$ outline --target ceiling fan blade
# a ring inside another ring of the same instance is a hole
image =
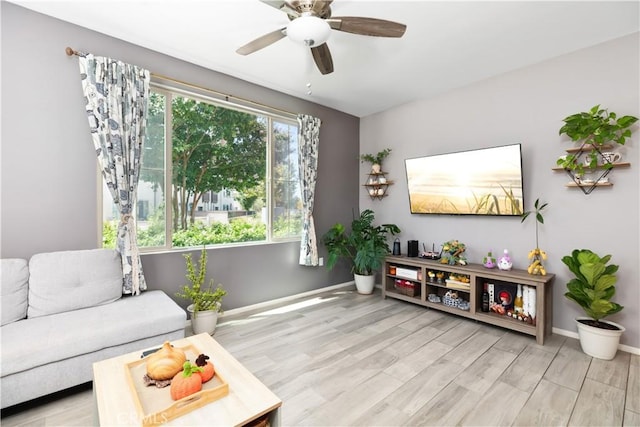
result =
[[[391,21],[373,18],[359,17],[335,17],[327,20],[332,29],[355,34],[371,36],[388,37],[402,37],[406,29],[406,25]]]
[[[330,6],[333,0],[314,0],[313,4],[311,8],[312,12],[317,16],[322,17],[328,17],[330,14]]]
[[[259,0],[262,2],[270,6],[280,10],[286,13],[295,17],[299,17],[300,15],[298,11],[290,4],[286,1],[280,0]]]
[[[268,46],[285,37],[285,33],[286,27],[282,28],[266,34],[256,39],[237,49],[236,53],[243,55],[247,55]]]
[[[324,75],[332,73],[334,70],[333,66],[333,62],[330,51],[327,44],[323,43],[322,45],[315,47],[311,47],[311,52],[315,62],[320,72]]]

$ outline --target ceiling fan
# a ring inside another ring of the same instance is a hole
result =
[[[330,3],[334,0],[259,0],[262,2],[286,13],[291,22],[286,26],[264,35],[237,49],[238,54],[247,55],[266,47],[287,36],[294,41],[303,43],[310,48],[314,60],[321,74],[328,74],[334,72],[333,63],[330,51],[326,43],[332,29],[349,33],[369,36],[388,37],[402,37],[406,29],[406,25],[386,20],[363,17],[331,17]]]

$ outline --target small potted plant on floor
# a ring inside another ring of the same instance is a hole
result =
[[[361,161],[370,163],[372,168],[372,173],[377,174],[381,172],[382,163],[386,157],[390,154],[391,150],[389,147],[375,154],[362,154],[360,157]]]
[[[627,115],[620,117],[615,113],[596,105],[591,110],[574,114],[563,119],[564,124],[559,131],[560,135],[565,134],[570,137],[572,141],[582,141],[582,150],[577,153],[560,157],[557,161],[557,165],[574,172],[574,174],[581,176],[585,173],[585,169],[592,170],[597,167],[599,155],[606,144],[615,143],[623,146],[632,133],[630,127],[638,121],[637,117]],[[605,161],[604,168],[612,168],[611,163]],[[582,153],[586,151],[586,159],[581,159]]]
[[[362,294],[372,294],[375,282],[375,270],[380,269],[385,256],[391,252],[386,239],[388,234],[394,235],[401,232],[395,224],[384,224],[377,226],[373,226],[374,216],[374,211],[367,209],[357,218],[352,221],[350,233],[343,224],[335,223],[323,237],[324,244],[328,251],[327,268],[332,269],[339,259],[347,259],[350,263],[358,292]]]
[[[601,257],[587,249],[574,249],[571,255],[563,256],[562,261],[576,277],[567,282],[565,297],[577,303],[589,317],[578,317],[576,321],[582,350],[590,356],[607,360],[614,359],[620,338],[625,329],[622,325],[601,319],[621,311],[624,307],[610,300],[615,294],[616,273],[619,265],[607,264],[612,255]]]
[[[226,293],[220,284],[214,288],[214,282],[212,278],[207,287],[202,287],[205,281],[207,266],[207,253],[205,248],[203,248],[200,257],[198,267],[195,266],[192,259],[192,254],[185,254],[187,272],[186,277],[190,283],[189,285],[184,285],[180,291],[175,295],[193,302],[187,308],[191,316],[192,328],[194,333],[197,334],[206,332],[211,335],[215,332],[219,313],[222,313],[221,302]]]

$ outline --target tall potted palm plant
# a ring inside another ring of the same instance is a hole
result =
[[[390,251],[387,241],[387,234],[395,235],[401,231],[395,224],[374,225],[374,212],[368,208],[357,218],[353,219],[350,232],[343,224],[335,223],[323,237],[323,242],[328,251],[327,268],[332,269],[340,259],[347,259],[350,263],[358,292],[362,294],[372,294],[375,282],[375,271],[381,268],[384,258]]]

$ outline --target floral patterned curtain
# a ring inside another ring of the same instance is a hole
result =
[[[147,289],[137,245],[135,211],[141,159],[146,123],[148,103],[150,74],[147,70],[109,58],[81,54],[79,60],[81,77],[90,129],[98,160],[106,184],[121,215],[117,231],[117,249],[121,255],[123,268],[123,293],[136,295]]]
[[[318,266],[318,256],[317,243],[313,216],[314,196],[317,174],[318,149],[321,120],[311,116],[299,114],[297,117],[299,128],[299,166],[303,203],[303,221],[299,263],[300,265],[311,266]]]

